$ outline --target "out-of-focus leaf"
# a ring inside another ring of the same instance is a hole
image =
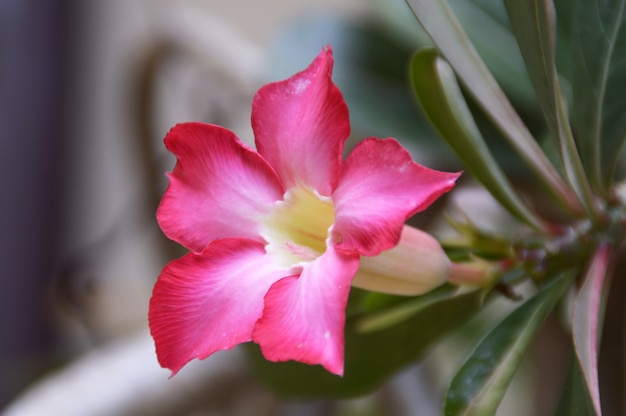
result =
[[[571,282],[573,274],[569,273],[554,279],[532,298],[528,300],[497,325],[479,344],[462,366],[453,379],[445,400],[444,411],[447,416],[460,415],[472,415],[481,416],[494,414],[526,350],[539,329]]]
[[[554,17],[547,8],[549,3],[543,0],[534,0],[521,2],[513,0],[504,0],[505,4],[513,30],[540,105],[552,134],[558,137],[560,133],[556,100],[558,85],[554,63]]]
[[[609,245],[601,244],[596,250],[586,273],[583,284],[574,303],[572,328],[575,350],[597,415],[601,415],[597,362],[598,356],[599,341],[601,334],[601,324],[603,320],[605,301],[604,297],[608,289],[606,284],[611,250]]]
[[[383,310],[379,312],[374,312],[362,317],[356,324],[357,330],[364,333],[376,331],[390,327],[399,323],[422,311],[431,305],[457,296],[461,296],[468,292],[459,287],[449,284],[443,286],[425,294],[407,299]]]
[[[343,378],[332,375],[319,366],[311,366],[294,362],[274,363],[266,361],[253,343],[249,345],[252,367],[261,380],[280,395],[295,397],[352,397],[369,393],[396,372],[414,361],[444,335],[466,323],[482,307],[484,296],[483,291],[476,291],[429,305],[420,312],[402,321],[396,325],[372,332],[361,332],[359,325],[364,316],[353,316],[346,321],[345,370]]]
[[[595,187],[607,193],[613,179],[619,154],[626,138],[626,93],[626,53],[626,0],[611,0],[599,1],[577,0],[577,11],[571,24],[573,58],[571,64],[573,96],[573,120],[577,141],[588,173]]]
[[[556,33],[556,60],[557,72],[560,74],[563,92],[568,98],[569,107],[571,110],[571,82],[570,78],[571,46],[571,36],[572,30],[571,26],[573,22],[573,14],[576,8],[576,1],[556,1],[554,4],[557,18]]]
[[[594,405],[586,385],[578,359],[573,355],[570,364],[568,373],[555,415],[556,416],[587,416],[595,414]]]
[[[521,105],[526,109],[531,106],[536,107],[536,99],[532,92],[530,81],[525,69],[523,60],[519,51],[514,37],[509,26],[505,9],[501,1],[483,0],[451,0],[450,5],[464,28],[476,49],[494,77],[502,87],[513,103]]]
[[[466,28],[469,37],[490,70],[513,102],[528,111],[533,111],[536,106],[536,99],[532,92],[530,83],[525,70],[524,64],[508,24],[508,19],[502,3],[490,0],[451,0],[450,4],[462,25]],[[414,49],[427,46],[432,46],[432,41],[420,25],[416,24],[415,19],[404,0],[369,0],[377,7],[375,15],[385,21],[387,31],[397,37],[399,42],[409,45]]]
[[[529,225],[537,229],[543,229],[542,224],[526,207],[514,191],[487,147],[477,126],[470,112],[451,68],[444,60],[439,57],[437,51],[433,49],[424,49],[416,54],[411,63],[410,73],[413,89],[422,107],[430,120],[442,136],[453,149],[472,173],[512,215]]]
[[[553,136],[556,141],[564,170],[570,183],[576,191],[589,214],[594,215],[595,210],[590,186],[581,162],[572,133],[565,105],[565,100],[562,96],[555,61],[555,11],[551,0],[533,0],[527,1],[505,0],[506,8],[519,46],[545,119]]]
[[[551,191],[558,201],[573,210],[580,211],[580,202],[574,193],[564,182],[534,139],[513,108],[471,43],[456,17],[445,0],[406,0],[425,30],[452,66],[468,90],[516,151],[533,171],[541,182]]]

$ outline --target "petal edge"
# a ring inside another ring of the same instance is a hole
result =
[[[312,365],[320,364],[331,373],[342,376],[344,369],[344,338],[345,312],[351,281],[358,268],[359,260],[358,255],[348,255],[336,252],[331,248],[314,262],[305,266],[301,275],[289,277],[276,282],[270,289],[265,297],[265,306],[262,318],[256,323],[253,334],[253,340],[261,346],[262,353],[269,361],[281,361],[294,360]]]
[[[299,184],[303,184],[326,196],[330,196],[338,182],[344,143],[350,132],[348,109],[341,93],[331,79],[333,63],[332,51],[329,47],[323,50],[306,69],[285,80],[264,85],[256,94],[252,104],[252,123],[257,149],[276,171],[286,189]]]
[[[191,252],[165,266],[154,287],[149,310],[149,326],[154,339],[159,363],[165,368],[169,368],[174,376],[188,361],[196,358],[203,359],[217,351],[229,349],[241,343],[251,341],[253,326],[263,312],[263,297],[273,283],[289,273],[277,270],[267,258],[262,244],[250,239],[222,239],[209,244],[200,254]]]
[[[341,241],[336,247],[339,251],[350,252],[357,252],[362,255],[373,256],[391,248],[398,243],[405,221],[414,214],[425,209],[444,193],[451,190],[461,173],[449,173],[432,170],[413,161],[410,154],[393,138],[384,139],[368,138],[358,144],[353,150],[344,163],[338,188],[333,195],[336,210],[335,231],[341,236]]]
[[[172,128],[165,138],[166,147],[177,157],[177,162],[172,172],[168,174],[170,182],[157,211],[157,219],[162,230],[170,238],[198,253],[210,242],[220,238],[241,237],[252,238],[262,241],[257,230],[256,219],[276,201],[282,197],[283,191],[273,170],[259,154],[245,145],[230,131],[222,127],[203,123],[183,123]]]

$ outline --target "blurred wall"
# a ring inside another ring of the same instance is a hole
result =
[[[47,318],[46,296],[58,252],[59,222],[59,204],[62,192],[60,172],[65,146],[66,117],[64,106],[67,82],[67,46],[70,3],[59,0],[40,1],[32,0],[2,0],[0,4],[0,239],[0,366],[0,407],[16,389],[31,376],[36,361],[49,348],[51,337]]]

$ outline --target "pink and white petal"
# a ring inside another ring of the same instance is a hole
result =
[[[398,243],[404,222],[415,213],[425,209],[440,196],[451,189],[460,173],[449,173],[433,170],[413,162],[409,153],[394,139],[381,139],[369,138],[358,144],[344,162],[339,185],[333,196],[336,216],[334,230],[341,240],[335,249],[345,252],[357,252],[362,255],[372,256],[391,248]]]
[[[163,231],[168,237],[197,252],[201,251],[211,240],[233,237],[247,237],[262,241],[257,228],[257,221],[276,201],[282,198],[283,190],[274,171],[260,155],[241,142],[232,132],[219,126],[194,122],[176,125],[165,137],[165,145],[178,159],[172,172],[168,174],[170,182],[157,211],[157,219]]]
[[[319,258],[305,266],[300,276],[287,277],[275,283],[265,297],[265,306],[262,318],[256,324],[253,333],[253,341],[259,344],[265,358],[271,361],[281,361],[294,360],[308,364],[320,364],[330,372],[339,375],[343,375],[344,367],[344,338],[345,312],[351,281],[357,271],[359,263],[359,256],[354,254],[342,254],[331,248]]]
[[[348,110],[342,95],[331,79],[333,63],[332,51],[329,46],[319,54],[309,67],[286,80],[265,85],[257,92],[252,105],[252,125],[255,135],[257,149],[276,171],[286,189],[298,184],[305,184],[322,195],[329,196],[337,185],[341,164],[344,143],[350,131]]]
[[[212,242],[199,254],[191,252],[180,259],[171,262],[164,268],[155,285],[149,307],[149,326],[156,345],[157,358],[162,367],[169,368],[174,376],[188,361],[196,358],[203,359],[217,351],[229,349],[241,343],[251,341],[254,324],[262,314],[265,295],[273,283],[289,274],[276,268],[268,258],[261,243],[248,239],[223,239]]]

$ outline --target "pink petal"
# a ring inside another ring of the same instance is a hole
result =
[[[189,361],[195,358],[203,359],[217,351],[229,349],[238,344],[251,340],[253,327],[263,312],[263,297],[274,282],[289,274],[275,268],[266,255],[262,244],[250,239],[224,239],[212,242],[200,255],[192,252],[177,260],[170,262],[163,270],[156,284],[150,301],[149,322],[152,335],[155,340],[157,356],[162,367],[171,369],[173,376]]]
[[[230,237],[248,237],[261,241],[257,227],[257,219],[271,207],[274,202],[282,198],[283,190],[270,166],[255,152],[237,139],[233,132],[218,126],[199,123],[187,123],[174,126],[165,139],[166,146],[177,158],[177,164],[169,176],[170,184],[163,197],[157,213],[157,219],[163,231],[168,237],[197,252],[201,251],[212,240]]]
[[[343,240],[335,247],[342,252],[356,252],[369,256],[375,255],[394,246],[398,243],[404,222],[415,213],[425,209],[441,195],[451,189],[460,173],[448,173],[431,170],[412,161],[409,153],[394,139],[381,139],[370,138],[359,143],[344,162],[339,185],[333,196],[336,213],[334,232]]]
[[[285,278],[274,284],[265,297],[265,307],[262,318],[257,322],[253,334],[253,340],[259,344],[266,359],[273,361],[295,360],[308,364],[322,364],[329,372],[343,376],[344,364],[344,336],[345,310],[350,289],[350,283],[358,268],[359,256],[354,254],[341,254],[329,248],[327,252],[313,262],[305,266],[301,275]]]
[[[257,149],[276,171],[286,189],[298,184],[305,184],[323,195],[330,196],[337,183],[340,169],[343,147],[350,130],[348,110],[341,93],[331,80],[333,61],[332,52],[330,48],[323,50],[307,69],[284,81],[267,84],[258,91],[252,105],[252,126],[255,133]]]

